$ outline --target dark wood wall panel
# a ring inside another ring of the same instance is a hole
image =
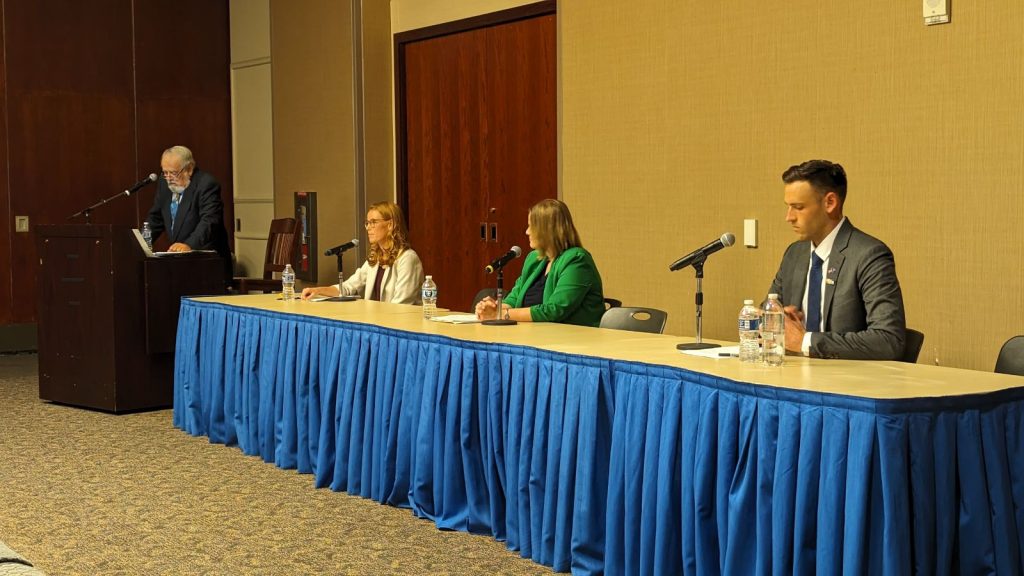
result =
[[[14,215],[29,215],[33,224],[59,223],[78,210],[125,187],[135,177],[131,4],[130,0],[100,0],[85,2],[66,0],[5,0],[9,154],[11,209]],[[33,239],[29,234],[8,234],[12,249],[12,272],[17,278],[12,287],[12,322],[34,322],[36,254]],[[94,213],[95,223],[125,222],[135,212],[129,202],[118,202]]]
[[[175,143],[192,146],[202,167],[215,174],[223,184],[227,221],[232,219],[229,32],[227,0],[1,0],[4,20],[2,45],[6,55],[4,115],[8,123],[0,138],[9,158],[6,194],[0,229],[0,265],[9,257],[9,264],[0,268],[0,323],[34,322],[36,305],[35,271],[37,259],[32,234],[14,233],[14,215],[28,215],[33,225],[63,223],[70,214],[124,189],[151,172],[159,171],[159,151]],[[132,198],[121,198],[92,212],[92,222],[137,225],[153,201],[153,185]]]
[[[484,265],[516,244],[529,251],[526,233],[528,208],[540,199],[557,197],[556,19],[553,13],[522,17],[513,9],[507,22],[485,21],[483,27],[461,30],[419,40],[398,39],[400,162],[399,170],[400,200],[407,204],[412,244],[439,285],[439,306],[467,310],[477,289],[494,286],[494,278],[483,275]],[[505,289],[509,289],[523,266],[520,259],[507,267]],[[481,239],[481,223],[497,224],[497,240]]]
[[[13,217],[9,209],[10,199],[8,184],[7,141],[7,133],[6,116],[3,112],[7,110],[7,90],[0,90],[0,271],[11,270],[12,244],[9,240],[14,232]],[[0,324],[9,324],[13,322],[13,302],[11,296],[12,281],[8,278],[0,276]],[[7,85],[5,60],[0,57],[0,88]],[[0,10],[0,46],[5,45],[4,38],[5,18],[2,10]]]
[[[225,210],[225,225],[229,231],[233,223],[230,94],[230,64],[229,12],[227,2],[211,2],[207,0],[137,1],[135,10],[136,46],[136,80],[138,104],[138,147],[140,168],[143,174],[159,170],[159,154],[170,145],[183,144],[193,150],[199,168],[214,175],[221,184]],[[149,210],[153,197],[154,187],[139,200],[140,219]]]

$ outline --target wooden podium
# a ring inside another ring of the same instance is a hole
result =
[[[39,398],[71,405],[117,412],[171,406],[173,391],[173,363],[180,296],[225,294],[223,261],[217,253],[188,253],[177,256],[148,256],[130,226],[72,224],[36,226],[37,253],[39,257],[38,296]]]

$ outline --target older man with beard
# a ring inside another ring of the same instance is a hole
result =
[[[194,250],[215,250],[225,261],[225,279],[231,280],[231,256],[223,220],[223,205],[220,193],[220,185],[211,175],[196,168],[192,153],[186,146],[174,146],[164,151],[161,158],[162,177],[159,181],[154,203],[147,217],[155,241],[165,231],[171,244],[168,250],[172,252],[186,252]]]

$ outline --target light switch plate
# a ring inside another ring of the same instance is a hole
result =
[[[949,5],[950,0],[923,0],[923,13],[924,21],[926,25],[942,24],[950,22]]]
[[[745,219],[743,228],[744,230],[744,245],[748,247],[757,247],[757,219]]]
[[[15,216],[15,232],[29,232],[29,216]]]

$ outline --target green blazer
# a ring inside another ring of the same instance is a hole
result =
[[[545,282],[542,304],[530,307],[531,319],[536,322],[555,322],[597,327],[605,310],[601,278],[591,255],[582,247],[574,247],[566,250],[555,259]],[[505,303],[514,308],[521,307],[522,299],[526,291],[543,272],[548,262],[546,258],[538,258],[539,252],[535,249],[526,257],[522,273],[505,299]]]

